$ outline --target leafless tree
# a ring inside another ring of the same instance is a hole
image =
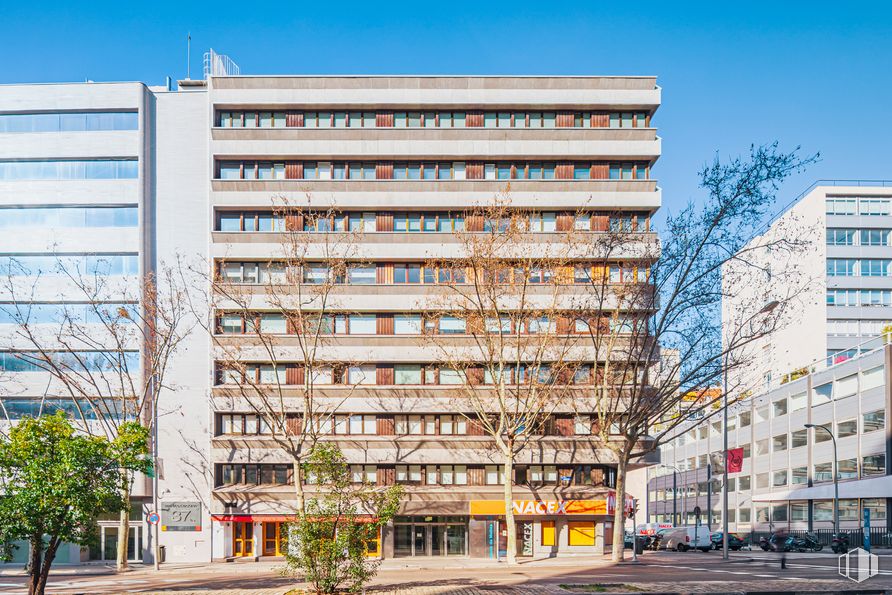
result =
[[[465,229],[455,232],[455,257],[433,259],[425,265],[436,276],[441,290],[429,298],[430,306],[424,317],[425,336],[440,360],[439,375],[451,374],[456,385],[454,401],[457,410],[482,427],[483,433],[492,439],[502,464],[507,537],[507,562],[516,563],[516,527],[513,505],[514,464],[517,456],[533,436],[540,434],[546,421],[556,409],[581,393],[574,382],[590,382],[588,374],[580,374],[580,356],[573,351],[579,339],[569,334],[566,293],[567,274],[572,275],[568,244],[561,238],[544,241],[529,234],[529,221],[537,214],[514,209],[508,196],[499,196],[493,202],[470,211],[465,217]],[[452,317],[464,326],[463,336],[452,336],[439,331],[442,317]]]
[[[596,353],[600,388],[597,401],[598,428],[604,444],[614,450],[618,461],[613,536],[613,560],[623,558],[624,505],[628,465],[673,438],[680,424],[694,416],[710,416],[720,411],[723,394],[740,394],[747,386],[729,386],[728,377],[748,364],[747,349],[783,326],[810,281],[787,269],[785,283],[768,294],[753,291],[736,315],[722,321],[722,299],[742,290],[739,281],[771,260],[801,258],[806,244],[798,234],[775,234],[769,239],[748,243],[760,230],[772,207],[780,182],[816,159],[779,151],[776,145],[754,147],[747,158],[736,158],[724,163],[717,158],[700,172],[700,187],[706,192],[702,204],[690,203],[678,213],[667,215],[660,241],[636,225],[632,217],[619,216],[600,234],[579,234],[575,243],[586,246],[591,258],[605,263],[590,275],[589,290],[576,311],[586,312],[587,335]],[[747,377],[739,374],[737,384]]]
[[[310,209],[276,198],[274,205],[277,258],[260,264],[260,277],[251,285],[234,283],[226,261],[219,262],[211,280],[213,315],[211,334],[216,360],[222,364],[218,370],[219,394],[229,399],[234,411],[244,407],[258,416],[267,437],[288,455],[291,462],[297,514],[303,515],[306,507],[302,464],[320,435],[328,432],[334,413],[358,385],[373,380],[356,361],[332,355],[333,335],[349,322],[350,309],[342,288],[346,284],[375,282],[375,271],[361,260],[362,222],[351,221],[350,216],[335,209]],[[339,384],[338,391],[320,391],[320,385]]]
[[[158,417],[158,404],[163,392],[176,389],[166,376],[171,363],[197,325],[193,315],[195,300],[186,294],[191,283],[185,276],[188,267],[179,255],[171,264],[161,263],[156,273],[147,273],[140,279],[110,275],[112,263],[99,257],[90,267],[59,256],[50,270],[34,271],[12,258],[2,282],[3,308],[12,322],[11,331],[4,336],[4,350],[18,360],[24,368],[47,373],[48,378],[37,415],[56,409],[57,399],[86,432],[100,434],[114,440],[123,421],[138,420],[153,434]],[[117,569],[127,569],[129,508],[121,512],[117,548]],[[48,278],[62,294],[54,297],[65,301],[52,307],[55,311],[51,316],[41,311],[48,285],[41,283]],[[134,476],[127,474],[121,488],[124,501],[129,502]]]

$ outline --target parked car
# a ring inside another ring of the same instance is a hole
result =
[[[667,532],[672,530],[672,528],[665,528],[663,529],[658,529],[654,534],[650,542],[647,547],[650,549],[655,551],[661,549],[661,544],[664,536]]]
[[[624,534],[624,549],[632,549],[634,542],[634,537],[631,531],[626,531]]]
[[[736,534],[729,532],[728,535],[728,548],[733,551],[738,551],[746,546],[746,541]],[[723,543],[723,533],[720,531],[712,533],[711,538],[713,549],[718,550],[722,549]]]
[[[697,527],[678,527],[666,531],[661,540],[660,545],[660,549],[674,550],[681,552],[687,551],[691,549],[696,549],[706,552],[710,551],[713,546],[710,536],[710,532],[708,528],[704,526]]]

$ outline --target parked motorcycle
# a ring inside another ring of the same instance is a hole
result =
[[[832,538],[831,544],[831,548],[833,552],[839,554],[848,552],[849,548],[849,538],[847,534],[834,534]]]
[[[800,542],[797,548],[799,552],[810,551],[817,552],[823,550],[823,544],[820,543],[816,534],[810,532],[805,534],[805,536],[799,540]]]
[[[763,551],[780,552],[789,552],[794,550],[797,548],[795,540],[792,536],[780,537],[777,535],[772,535],[768,538],[760,537],[759,544]]]

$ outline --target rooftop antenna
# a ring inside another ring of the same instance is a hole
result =
[[[187,75],[186,80],[190,80],[191,78],[190,60],[191,54],[191,32],[187,32]]]

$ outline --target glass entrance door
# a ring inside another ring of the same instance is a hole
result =
[[[423,556],[440,556],[449,555],[462,556],[467,555],[467,525],[463,523],[451,522],[454,517],[424,517],[426,522],[416,522],[394,523],[394,557]],[[408,522],[412,517],[405,517]]]
[[[282,529],[282,522],[263,522],[263,556],[283,556]]]
[[[414,547],[413,555],[420,556],[428,555],[427,550],[427,527],[424,525],[414,525],[413,532],[413,549]]]
[[[119,528],[117,525],[100,525],[100,548],[102,561],[116,561],[117,557]],[[129,529],[129,533],[127,545],[127,561],[138,562],[142,560],[142,527],[131,525]],[[91,554],[91,560],[95,558]]]
[[[431,535],[431,555],[436,556],[445,555],[446,551],[445,545],[446,537],[446,525],[430,525],[429,527]]]
[[[253,546],[253,522],[233,522],[233,557],[244,557],[253,556],[254,547]]]

